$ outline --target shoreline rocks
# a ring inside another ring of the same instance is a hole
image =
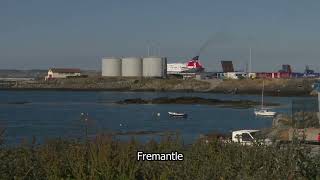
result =
[[[312,88],[312,84],[316,81],[313,79],[261,79],[225,80],[214,79],[206,80],[198,80],[190,79],[192,80],[172,79],[148,78],[116,78],[94,77],[88,77],[90,78],[62,79],[58,79],[50,81],[38,80],[13,83],[11,87],[5,86],[0,86],[0,90],[35,90],[40,91],[45,90],[74,91],[138,91],[142,92],[144,91],[153,92],[188,92],[211,93],[238,94],[245,94],[260,95],[262,88],[262,82],[265,81],[265,95],[274,96],[311,96]],[[313,92],[312,95],[316,95]]]

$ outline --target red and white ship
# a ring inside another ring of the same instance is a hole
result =
[[[190,60],[186,63],[171,63],[167,64],[167,70],[168,74],[172,74],[189,73],[193,73],[200,72],[204,71],[204,67],[203,66],[200,62],[199,60],[199,56],[196,56]]]
[[[187,72],[200,72],[204,71],[204,67],[202,65],[199,60],[199,56],[195,56],[195,57],[188,61],[187,64],[187,68],[188,68]]]

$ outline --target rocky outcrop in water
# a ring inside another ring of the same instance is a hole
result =
[[[209,99],[198,97],[181,97],[173,98],[163,97],[159,97],[161,98],[147,99],[136,98],[134,99],[127,99],[120,101],[119,101],[115,103],[122,104],[195,104],[208,105],[212,105],[221,107],[238,108],[251,108],[257,106],[258,106],[262,103],[259,102],[247,100],[227,100],[213,99]],[[265,103],[265,106],[277,106],[280,104],[274,103]]]

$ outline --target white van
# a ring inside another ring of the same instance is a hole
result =
[[[271,140],[269,139],[264,139],[261,141],[260,142],[257,136],[257,133],[261,131],[259,130],[237,130],[232,132],[232,142],[240,143],[244,145],[251,145],[255,142],[258,142],[260,144],[270,145],[271,144]]]

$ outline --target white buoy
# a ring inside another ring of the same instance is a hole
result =
[[[160,115],[160,113],[157,113],[158,118]]]
[[[119,125],[122,126],[121,122]]]

